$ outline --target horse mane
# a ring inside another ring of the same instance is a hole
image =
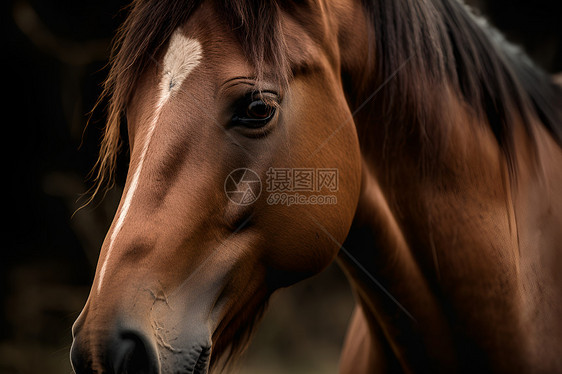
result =
[[[562,144],[562,88],[554,83],[553,79],[533,63],[520,48],[511,44],[481,16],[459,0],[363,0],[364,7],[368,10],[373,28],[371,56],[375,56],[376,82],[385,82],[378,97],[380,101],[381,116],[388,127],[398,123],[415,124],[422,127],[439,121],[441,109],[439,105],[427,105],[428,90],[446,86],[452,87],[462,101],[485,123],[489,125],[506,157],[512,177],[516,174],[513,132],[514,124],[522,122],[532,140],[532,123],[539,119],[558,142]],[[420,133],[427,136],[431,129],[421,129]],[[395,125],[391,131],[400,133]],[[404,131],[409,131],[408,126],[402,126]]]

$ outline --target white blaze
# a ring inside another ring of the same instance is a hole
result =
[[[177,29],[170,38],[169,46],[162,63],[162,75],[159,87],[159,98],[145,138],[142,144],[142,149],[140,157],[130,181],[130,184],[123,201],[122,207],[116,220],[110,237],[108,250],[100,270],[97,291],[100,291],[106,270],[108,260],[113,250],[115,241],[123,225],[139,182],[139,179],[146,155],[155,129],[160,117],[163,108],[173,94],[179,90],[183,82],[193,69],[199,65],[202,57],[202,49],[201,45],[197,40],[188,38],[183,35],[180,29]]]

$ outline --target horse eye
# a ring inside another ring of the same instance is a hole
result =
[[[266,100],[253,97],[253,95],[250,95],[238,104],[238,108],[232,118],[232,122],[234,125],[241,126],[252,129],[258,129],[264,127],[274,116],[276,112],[276,106],[272,103],[270,103]]]
[[[249,104],[247,108],[246,113],[249,118],[260,120],[264,120],[269,118],[275,113],[275,108],[261,100],[254,100]]]

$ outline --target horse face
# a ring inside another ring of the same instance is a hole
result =
[[[319,46],[299,24],[286,19],[286,39],[291,51],[307,51],[290,56],[291,63],[309,67],[295,73],[286,86],[268,78],[268,67],[259,86],[238,42],[218,18],[212,7],[204,4],[185,24],[174,32],[167,45],[139,79],[127,111],[127,116],[131,161],[122,200],[102,248],[91,294],[73,329],[72,361],[76,372],[207,372],[211,354],[215,359],[244,337],[273,291],[319,272],[333,260],[350,227],[359,195],[361,165],[354,124],[344,96],[334,52]]]

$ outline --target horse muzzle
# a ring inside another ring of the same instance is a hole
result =
[[[210,345],[203,339],[203,343],[194,338],[192,343],[182,344],[182,348],[177,348],[164,338],[164,333],[153,329],[145,329],[125,323],[117,323],[112,329],[104,328],[91,329],[86,326],[82,329],[78,320],[73,332],[74,338],[71,350],[71,363],[76,374],[150,374],[181,373],[206,374],[208,371],[211,353]]]

